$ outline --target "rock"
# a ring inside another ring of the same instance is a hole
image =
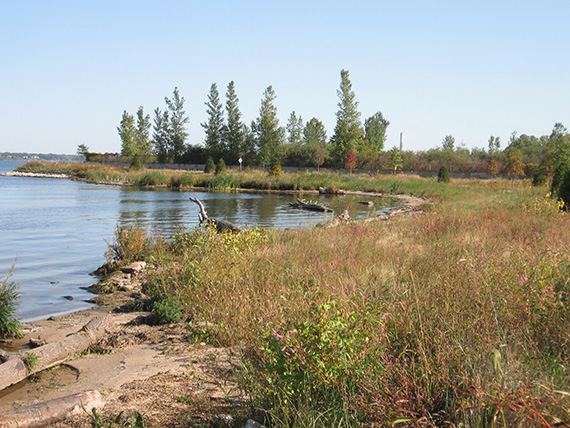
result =
[[[43,346],[47,344],[47,342],[43,339],[39,337],[38,338],[34,338],[30,337],[29,342],[30,349],[31,348],[35,348]]]
[[[255,421],[251,419],[249,419],[246,424],[243,428],[266,428],[266,427]]]
[[[210,421],[211,425],[217,428],[221,428],[232,427],[234,422],[234,420],[232,416],[227,414],[218,414],[213,416],[212,416]]]
[[[65,295],[67,296],[61,296],[64,298],[71,301],[72,299],[73,301],[74,297],[69,295]]]
[[[120,268],[123,273],[131,274],[135,274],[144,270],[146,266],[146,262],[142,261],[138,262],[134,262]]]

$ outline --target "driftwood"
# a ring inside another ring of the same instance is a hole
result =
[[[209,218],[203,204],[200,200],[196,198],[190,197],[189,199],[199,205],[200,210],[199,217],[200,221],[200,225],[212,226],[218,231],[222,232],[227,231],[238,232],[242,229],[230,222],[226,220],[217,218]]]
[[[69,335],[61,340],[19,353],[12,353],[4,352],[0,354],[0,391],[25,379],[32,374],[60,364],[91,346],[95,345],[106,333],[109,328],[113,325],[113,318],[109,315],[103,315],[92,318],[79,332]]]
[[[311,202],[313,201],[306,202],[305,200],[297,198],[297,202],[295,203],[290,203],[290,207],[296,208],[314,211],[325,212],[329,212],[334,210],[316,202]]]
[[[104,406],[104,402],[100,393],[93,390],[67,396],[28,406],[7,411],[0,413],[0,428],[36,428],[48,426],[50,424],[62,421],[72,416],[83,414],[90,411],[94,408],[100,408]]]

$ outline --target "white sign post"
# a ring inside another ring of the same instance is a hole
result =
[[[243,160],[241,157],[238,159],[240,166],[240,172],[242,169],[242,164]]]

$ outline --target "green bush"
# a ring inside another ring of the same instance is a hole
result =
[[[0,338],[15,337],[21,337],[20,322],[14,317],[17,309],[17,301],[19,294],[17,290],[18,286],[9,280],[11,275],[11,269],[4,280],[0,280]]]
[[[570,170],[570,163],[563,163],[558,166],[555,170],[553,176],[550,189],[552,197],[561,198],[560,192],[562,184],[565,178]]]
[[[179,322],[182,318],[182,305],[180,301],[172,296],[155,301],[152,308],[152,312],[154,317],[157,324],[166,324]]]
[[[221,158],[216,166],[215,171],[216,174],[221,174],[225,173],[227,169],[226,166],[225,162],[223,158]]]
[[[142,169],[142,165],[140,157],[138,154],[135,154],[131,162],[131,166],[130,164],[131,169],[135,170],[139,170]]]
[[[216,167],[212,158],[213,157],[209,157],[207,160],[204,171],[206,173],[212,173],[215,171]]]
[[[279,162],[275,162],[271,167],[269,173],[269,175],[274,176],[281,176],[283,173],[281,165]]]
[[[532,182],[533,186],[543,186],[547,184],[548,178],[547,174],[544,168],[539,167],[534,170],[534,171],[532,175],[533,179]]]
[[[450,182],[450,177],[449,172],[446,166],[444,164],[440,169],[438,173],[438,182],[446,183]]]

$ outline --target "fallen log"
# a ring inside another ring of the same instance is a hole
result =
[[[8,353],[4,352],[1,356],[2,363],[0,365],[0,391],[25,379],[30,375],[55,366],[73,357],[77,354],[94,345],[102,338],[114,323],[111,315],[101,315],[93,318],[78,332],[69,335],[61,340],[19,353]]]
[[[217,231],[222,232],[227,231],[238,232],[242,230],[239,227],[232,223],[226,220],[217,218],[209,218],[203,204],[200,200],[196,198],[190,197],[190,201],[194,202],[199,205],[200,210],[199,214],[200,226],[213,226]]]
[[[62,421],[70,417],[88,412],[95,408],[101,408],[105,404],[100,393],[93,390],[67,396],[28,406],[0,413],[0,428],[35,428],[44,427],[54,423]]]
[[[295,203],[290,203],[290,207],[296,208],[314,211],[325,212],[330,212],[334,210],[316,202],[311,202],[313,201],[306,202],[305,200],[297,198]]]

